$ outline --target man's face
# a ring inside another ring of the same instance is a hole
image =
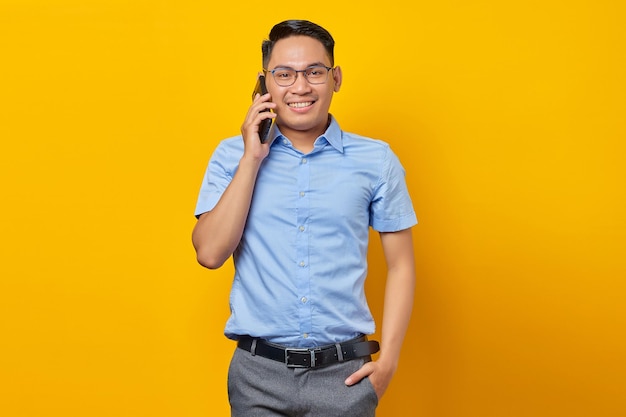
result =
[[[328,115],[333,93],[339,90],[341,83],[341,72],[338,67],[329,74],[325,84],[311,84],[307,81],[302,73],[298,73],[296,81],[293,85],[286,87],[279,86],[272,76],[268,73],[267,88],[273,101],[277,106],[274,110],[277,115],[276,121],[282,133],[288,137],[309,134],[314,139],[325,131],[328,121]],[[316,39],[306,36],[293,36],[278,41],[273,48],[267,68],[270,71],[277,68],[289,68],[297,70],[302,70],[313,65],[319,65],[330,66],[330,60],[322,43]]]

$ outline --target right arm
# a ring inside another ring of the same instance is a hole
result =
[[[270,117],[275,117],[275,113],[259,111],[276,106],[268,101],[270,97],[268,93],[264,97],[257,96],[249,110],[241,129],[244,142],[244,153],[241,159],[236,173],[217,204],[211,211],[203,213],[199,218],[192,233],[192,242],[196,251],[197,259],[200,264],[211,269],[219,268],[233,253],[241,239],[246,222],[259,169],[262,162],[269,153],[269,143],[261,144],[258,132],[260,122],[264,119]]]

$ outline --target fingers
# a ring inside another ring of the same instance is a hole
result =
[[[364,378],[372,374],[373,370],[369,363],[366,363],[358,370],[351,375],[345,380],[345,384],[349,386],[353,385],[359,382]]]
[[[277,106],[271,101],[271,96],[269,92],[263,95],[257,93],[254,98],[253,102],[249,109],[248,115],[254,115],[260,112],[265,112]]]
[[[270,110],[276,107],[276,105],[270,101],[271,97],[269,93],[262,96],[257,93],[252,104],[249,109],[243,124],[242,125],[241,130],[245,140],[249,137],[255,137],[258,142],[259,125],[263,120],[277,117]]]
[[[368,362],[362,366],[359,370],[355,372],[346,379],[345,383],[348,387],[356,384],[365,378],[368,377],[371,384],[375,391],[378,398],[382,398],[392,378],[392,373],[387,371],[376,362]]]

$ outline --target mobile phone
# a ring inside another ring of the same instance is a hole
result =
[[[269,118],[262,121],[259,127],[259,135],[261,143],[265,143],[268,139],[269,133],[272,123],[273,119]],[[265,81],[265,76],[259,75],[257,79],[256,85],[252,95],[253,101],[257,93],[263,95],[267,93]],[[269,111],[269,109],[266,109],[262,111]]]

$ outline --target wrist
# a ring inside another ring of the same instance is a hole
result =
[[[384,368],[389,372],[394,373],[398,367],[398,359],[397,355],[386,355],[381,349],[381,353],[376,361],[380,366]]]
[[[239,169],[243,168],[246,169],[246,168],[257,171],[265,157],[264,155],[252,155],[249,153],[244,153],[239,162]]]

